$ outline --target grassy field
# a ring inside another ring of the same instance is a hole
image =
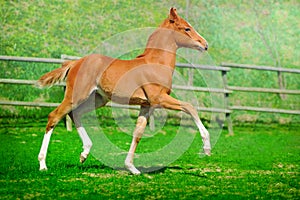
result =
[[[300,139],[299,126],[281,126],[272,124],[268,125],[254,124],[235,127],[235,137],[227,137],[224,130],[213,150],[212,157],[199,158],[200,138],[198,134],[191,146],[179,159],[160,170],[136,176],[131,175],[123,169],[116,170],[104,165],[92,156],[82,166],[79,162],[79,155],[81,151],[81,143],[76,131],[67,132],[61,123],[57,128],[51,140],[48,156],[48,171],[39,172],[37,157],[44,130],[45,120],[38,121],[29,119],[5,119],[1,118],[0,137],[2,142],[0,148],[0,199],[133,199],[296,199],[300,196],[299,179],[299,143]],[[114,127],[101,124],[105,133],[109,135],[113,144],[122,143],[125,149],[131,141],[129,137]],[[167,130],[172,130],[172,123],[162,128],[168,132],[164,135],[156,135],[155,137],[173,138],[174,133]],[[138,151],[147,151],[151,146],[145,137],[139,146]]]

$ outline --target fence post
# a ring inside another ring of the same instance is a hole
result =
[[[66,115],[66,127],[67,131],[72,131],[72,121],[69,115]]]
[[[188,70],[188,84],[189,86],[193,86],[193,81],[194,73],[194,69],[190,68]]]
[[[225,113],[228,129],[228,131],[230,136],[234,135],[232,122],[231,118],[230,113],[225,112],[227,113]],[[223,70],[222,71],[222,75],[223,83],[225,87],[226,90],[228,90],[227,75],[227,71]],[[226,109],[230,110],[229,109],[229,93],[227,92],[224,93],[224,98]]]
[[[278,82],[280,90],[281,89],[285,89],[284,78],[282,73],[280,72],[282,71],[278,71],[277,73],[278,77]],[[286,98],[286,95],[284,94],[279,93],[280,98],[283,100],[287,99]]]
[[[151,131],[154,131],[155,129],[155,121],[153,112],[151,116],[150,114],[149,122],[149,126]]]

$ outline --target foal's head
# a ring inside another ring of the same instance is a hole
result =
[[[196,49],[200,51],[204,51],[208,50],[208,44],[206,40],[198,33],[194,29],[189,23],[180,17],[177,13],[175,8],[171,8],[170,11],[169,17],[164,21],[160,27],[174,30],[173,35],[176,43],[178,47],[184,47],[189,48]]]

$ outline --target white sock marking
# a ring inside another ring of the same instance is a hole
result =
[[[47,169],[46,164],[46,157],[49,144],[50,140],[53,130],[52,128],[48,133],[45,134],[43,140],[39,155],[38,154],[38,159],[40,162],[40,170],[45,170]]]
[[[86,158],[88,155],[92,146],[92,142],[89,137],[86,131],[83,127],[78,127],[77,130],[80,137],[83,143],[83,148],[84,152],[83,150],[82,155],[83,156]]]

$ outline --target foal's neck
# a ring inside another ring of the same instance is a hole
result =
[[[158,28],[149,38],[144,53],[137,58],[139,58],[143,57],[147,62],[152,63],[156,63],[160,64],[174,68],[176,57],[176,52],[178,48],[178,47],[172,34],[172,30],[168,29]]]

